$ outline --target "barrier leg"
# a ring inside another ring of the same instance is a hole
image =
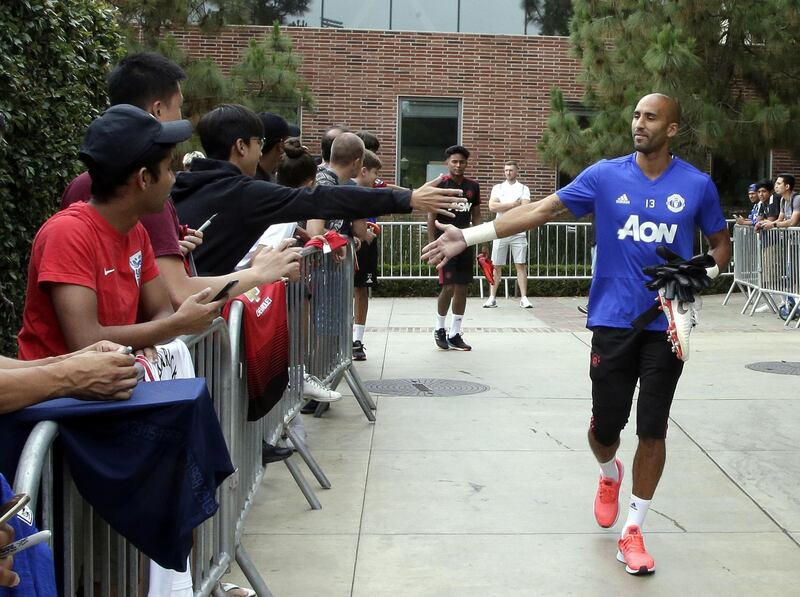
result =
[[[353,368],[351,363],[351,365],[347,370],[350,374],[352,382],[357,386],[359,394],[363,396],[365,401],[373,411],[377,410],[377,406],[373,400],[371,395],[364,385],[355,368]],[[347,382],[352,388],[351,381]],[[353,389],[354,393],[357,390]]]
[[[316,418],[320,418],[330,407],[330,403],[320,402],[317,406],[315,411],[313,415]]]
[[[260,574],[242,545],[238,545],[236,551],[236,561],[248,580],[250,585],[256,593],[258,597],[273,597],[273,596]]]
[[[351,367],[344,372],[345,378],[362,410],[369,421],[373,423],[376,419],[373,411],[376,407],[369,394],[363,386],[357,373]]]
[[[784,323],[784,327],[789,327],[794,318],[797,313],[800,306],[800,301],[795,301],[793,308],[791,309],[785,322]],[[795,325],[795,330],[800,326],[800,320]]]
[[[285,430],[286,434],[291,441],[293,445],[321,486],[325,489],[331,489],[331,483],[324,473],[304,442],[299,437],[292,428],[287,426]]]
[[[736,280],[734,279],[730,286],[728,291],[722,303],[722,306],[726,306],[729,300],[733,290],[738,284]],[[741,292],[741,287],[740,290]]]
[[[291,457],[283,461],[285,464],[310,506],[313,510],[318,510],[322,509],[322,506],[309,484]],[[237,550],[237,561],[239,560],[238,549]]]

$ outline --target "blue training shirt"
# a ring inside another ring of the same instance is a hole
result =
[[[597,162],[582,172],[575,180],[555,193],[563,203],[577,218],[592,212],[595,216],[595,235],[597,246],[597,259],[590,294],[587,327],[631,328],[633,320],[653,305],[657,294],[643,286],[650,278],[642,272],[642,267],[664,262],[656,253],[657,246],[665,245],[684,258],[692,257],[696,226],[707,236],[726,228],[717,189],[709,176],[675,156],[665,171],[655,180],[648,179],[638,166],[634,154]],[[666,317],[662,314],[645,329],[663,331],[667,326]]]

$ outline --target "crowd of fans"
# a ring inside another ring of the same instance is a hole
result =
[[[753,227],[756,232],[778,229],[792,228],[800,226],[800,194],[795,190],[796,180],[792,174],[784,173],[776,177],[775,182],[765,179],[749,185],[748,196],[751,206],[750,212],[746,216],[734,214],[737,225]],[[783,295],[783,302],[778,309],[779,316],[783,319],[800,316],[800,310],[795,309],[796,298],[792,293],[798,293],[798,268],[800,268],[800,255],[798,255],[798,239],[790,239],[782,244],[765,236],[761,241],[761,262],[765,285],[774,291],[779,286],[786,290],[787,294]],[[771,308],[768,303],[758,309],[765,311]]]
[[[62,195],[61,210],[45,222],[35,236],[30,257],[23,322],[18,338],[20,360],[0,357],[0,414],[64,395],[103,400],[127,400],[138,382],[135,359],[156,360],[156,346],[179,336],[202,332],[219,316],[227,299],[265,284],[299,277],[300,241],[328,242],[327,230],[354,236],[365,275],[356,285],[365,289],[377,283],[375,264],[377,226],[368,224],[366,218],[418,210],[440,214],[460,203],[459,192],[427,184],[412,192],[379,181],[378,140],[368,132],[351,133],[343,126],[330,127],[322,141],[322,162],[319,166],[299,138],[300,130],[274,113],[257,114],[242,105],[222,104],[200,118],[196,130],[204,151],[185,156],[186,170],[175,174],[172,169],[177,145],[190,139],[193,125],[181,117],[183,69],[158,54],[142,53],[124,58],[108,76],[109,108],[89,125],[78,153],[88,169],[70,183]],[[355,336],[357,360],[366,358],[363,342],[368,293],[357,291]],[[306,373],[304,392],[308,397],[330,402],[341,396]],[[21,579],[11,571],[11,559],[0,560],[0,584],[13,587]],[[287,450],[266,446],[265,463],[288,456]],[[3,526],[0,539],[9,542],[13,533]],[[249,594],[234,587],[230,595]]]

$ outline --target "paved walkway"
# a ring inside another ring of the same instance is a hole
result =
[[[799,595],[800,575],[800,377],[760,373],[745,368],[745,364],[760,361],[800,361],[800,330],[785,330],[773,315],[739,316],[740,296],[723,309],[720,297],[706,298],[702,325],[693,336],[692,358],[685,370],[672,411],[666,470],[645,525],[645,539],[657,563],[657,574],[644,578],[628,576],[615,558],[618,529],[602,530],[593,520],[592,503],[598,471],[584,439],[589,419],[588,334],[578,310],[579,298],[534,299],[535,309],[521,311],[513,301],[501,299],[497,310],[480,309],[480,299],[470,299],[465,322],[465,339],[475,347],[471,353],[436,351],[432,338],[434,299],[378,299],[371,303],[366,341],[368,361],[356,365],[363,380],[426,377],[476,381],[490,386],[485,393],[455,397],[377,397],[377,424],[368,424],[352,398],[345,398],[320,419],[304,416],[311,448],[332,482],[333,489],[317,491],[324,510],[311,511],[283,465],[271,465],[247,524],[245,543],[276,597],[440,597],[566,595],[689,595],[704,596]],[[620,453],[629,469],[636,438],[626,429]],[[630,479],[627,475],[622,496],[630,495]]]

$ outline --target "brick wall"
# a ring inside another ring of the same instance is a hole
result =
[[[579,64],[568,56],[568,38],[481,35],[448,33],[389,32],[308,28],[285,28],[298,52],[304,56],[302,74],[310,84],[318,105],[314,113],[304,112],[302,124],[304,141],[314,153],[319,151],[319,138],[330,124],[339,123],[372,131],[380,138],[384,177],[395,180],[398,96],[428,96],[463,99],[462,143],[472,151],[468,175],[477,178],[484,189],[503,180],[503,161],[516,159],[520,166],[520,177],[537,197],[552,193],[555,183],[555,171],[540,164],[536,147],[541,138],[548,115],[550,89],[559,84],[570,99],[580,99],[583,91],[575,81]],[[260,27],[232,26],[215,35],[204,37],[196,30],[173,31],[174,35],[191,56],[210,56],[225,70],[237,63],[250,38],[263,36],[268,30]]]
[[[314,153],[319,151],[319,139],[326,128],[336,122],[370,130],[380,138],[384,177],[395,181],[398,96],[462,98],[462,143],[472,151],[468,175],[477,178],[487,193],[492,184],[503,181],[502,168],[505,159],[518,160],[521,180],[530,186],[533,197],[543,197],[555,190],[555,170],[540,163],[537,148],[547,122],[551,87],[559,85],[568,99],[580,100],[584,92],[576,80],[580,64],[568,55],[569,40],[565,37],[521,36],[303,28],[284,28],[305,61],[301,70],[318,102],[314,113],[303,113],[302,128],[304,141]],[[253,26],[230,26],[215,35],[202,36],[198,29],[177,30],[172,32],[191,57],[211,57],[224,71],[237,64],[250,39],[267,35],[269,28]],[[800,164],[787,153],[776,149],[773,155],[773,172],[788,171],[800,174]]]

